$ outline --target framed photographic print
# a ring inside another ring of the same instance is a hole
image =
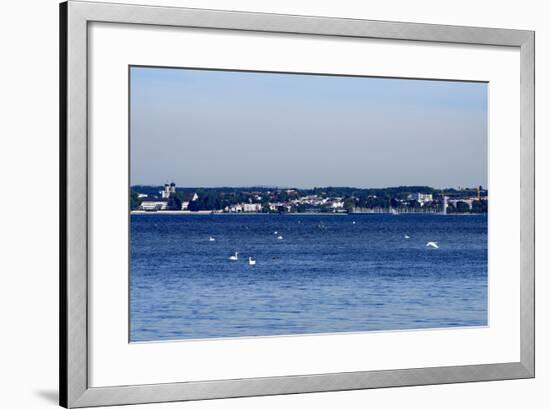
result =
[[[523,378],[534,377],[534,32],[526,31],[71,1],[61,4],[61,349],[60,404],[68,408]]]

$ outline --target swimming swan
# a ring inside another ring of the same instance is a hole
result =
[[[238,259],[238,254],[240,253],[236,252],[234,252],[236,253],[228,258],[231,261],[237,261]]]

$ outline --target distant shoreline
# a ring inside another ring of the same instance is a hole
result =
[[[133,210],[129,212],[131,213],[129,214],[160,214],[183,215],[209,215],[216,214],[209,210],[198,211],[190,212],[192,211],[180,210],[169,210],[151,211],[137,210]]]
[[[164,210],[154,211],[132,210],[129,214],[136,215],[140,215],[149,214],[153,215],[157,214],[178,215],[215,215],[213,216],[224,215],[230,216],[237,215],[278,215],[282,213],[251,212],[213,212],[209,210],[195,211]],[[285,212],[284,215],[320,215],[341,216],[350,215],[347,213],[336,213],[328,212],[304,213],[295,212],[293,213]]]
[[[156,211],[150,211],[135,210],[130,211],[130,215],[195,215],[206,216],[210,215],[215,216],[236,216],[241,215],[260,216],[264,215],[267,216],[271,215],[300,216],[361,216],[384,215],[393,215],[387,212],[374,213],[334,213],[328,212],[306,213],[295,212],[291,213],[273,213],[251,212],[223,212],[213,213],[210,211],[172,211],[168,210]],[[466,216],[487,215],[487,213],[452,213],[448,214],[425,212],[405,212],[403,213],[393,214],[394,216],[411,215],[429,215],[452,216]]]

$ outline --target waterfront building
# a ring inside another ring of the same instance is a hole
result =
[[[330,207],[334,209],[341,209],[344,207],[344,203],[340,198],[336,198],[330,202]]]
[[[292,210],[292,206],[285,202],[271,202],[273,203],[268,203],[268,206],[270,211],[279,212],[291,212]]]
[[[229,207],[229,212],[234,213],[239,213],[243,212],[243,208],[242,204],[234,204]]]
[[[164,185],[164,190],[160,192],[162,198],[168,198],[176,193],[176,187],[175,183],[172,182],[172,183]]]
[[[146,199],[142,201],[139,207],[139,210],[150,211],[154,211],[167,210],[168,206],[168,198],[146,198]]]
[[[245,212],[261,212],[262,208],[261,204],[259,203],[244,203],[246,204],[242,204],[242,211]]]
[[[408,195],[408,200],[416,201],[422,205],[426,203],[434,201],[433,200],[433,195],[431,194],[415,193],[413,193]]]
[[[272,203],[268,203],[269,209],[271,211],[278,211],[281,207],[285,206],[285,203],[279,202],[274,202]]]
[[[462,202],[467,204],[470,210],[472,209],[473,203],[473,202],[478,199],[475,198],[461,198],[457,199],[448,199],[448,203],[449,203],[456,207],[459,202]]]

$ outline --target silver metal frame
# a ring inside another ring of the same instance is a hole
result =
[[[82,407],[283,394],[434,384],[526,378],[534,377],[535,358],[534,351],[534,241],[535,235],[534,202],[534,32],[530,31],[374,21],[270,14],[69,1],[60,5],[60,106],[61,150],[60,295],[60,405],[67,407]],[[521,69],[521,151],[521,282],[520,286],[521,314],[521,361],[492,364],[292,376],[91,388],[88,383],[88,333],[87,329],[88,271],[87,223],[88,219],[87,110],[87,28],[89,22],[104,22],[219,29],[345,37],[390,39],[516,47],[520,49]]]

